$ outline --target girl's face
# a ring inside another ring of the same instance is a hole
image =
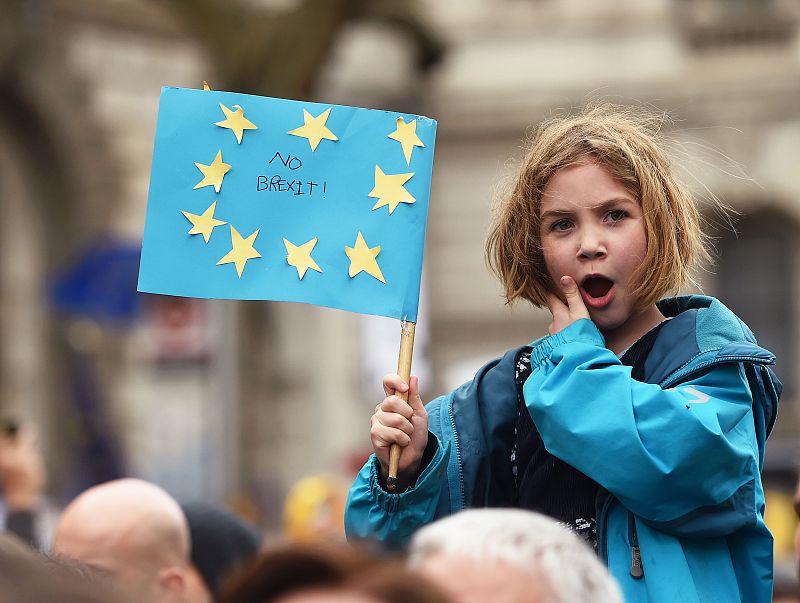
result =
[[[631,276],[645,258],[647,243],[643,213],[640,203],[620,184],[602,164],[588,160],[585,162],[564,168],[555,173],[544,189],[540,206],[541,228],[540,232],[545,262],[552,281],[557,284],[563,276],[570,276],[575,280],[591,318],[602,333],[613,332],[627,325],[629,320],[637,314],[636,300],[631,295]]]

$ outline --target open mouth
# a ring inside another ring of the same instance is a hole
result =
[[[598,299],[604,298],[609,292],[613,285],[612,281],[602,276],[593,276],[584,280],[581,286],[582,288],[591,298]]]

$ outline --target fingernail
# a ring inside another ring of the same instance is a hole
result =
[[[561,285],[565,287],[568,285],[569,281],[569,277],[565,276],[562,276],[560,280]]]

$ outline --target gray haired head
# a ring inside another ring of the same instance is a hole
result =
[[[427,560],[442,556],[473,560],[483,565],[505,565],[531,573],[531,586],[538,580],[547,582],[540,585],[549,603],[582,603],[588,601],[599,603],[621,603],[622,599],[618,585],[588,545],[572,532],[551,518],[534,512],[517,509],[475,509],[461,512],[430,524],[417,532],[410,545],[408,563],[412,568],[423,569]]]

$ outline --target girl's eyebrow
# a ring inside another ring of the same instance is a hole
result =
[[[626,205],[638,205],[635,201],[626,197],[618,197],[602,201],[589,208],[590,210],[602,212],[621,204]],[[540,219],[542,223],[549,219],[561,218],[566,217],[570,217],[574,215],[574,210],[560,209],[551,209],[542,213]]]
[[[568,217],[572,216],[574,212],[567,210],[548,210],[543,212],[540,218],[542,222],[546,221],[547,219]]]
[[[613,206],[617,206],[621,204],[633,205],[635,206],[638,204],[633,200],[626,197],[618,197],[600,202],[590,209],[597,210],[604,210],[609,208]]]

